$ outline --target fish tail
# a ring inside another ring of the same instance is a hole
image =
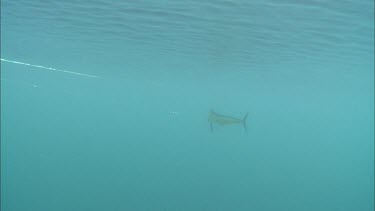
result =
[[[247,133],[247,126],[246,122],[247,122],[248,113],[245,113],[247,114],[243,117],[242,122],[244,128]]]

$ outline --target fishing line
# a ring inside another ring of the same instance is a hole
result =
[[[53,71],[66,73],[71,74],[87,77],[94,78],[99,78],[99,76],[86,74],[81,73],[77,72],[70,71],[58,69],[50,67],[46,67],[44,66],[31,64],[22,62],[9,60],[1,58],[0,59],[2,62],[6,62],[16,64],[22,65],[29,66],[37,68],[49,70]]]

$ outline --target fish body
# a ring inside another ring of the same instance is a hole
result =
[[[213,124],[224,125],[238,124],[242,124],[245,130],[247,130],[246,123],[248,113],[241,119],[234,117],[229,116],[220,114],[212,110],[209,112],[208,119],[208,120],[210,124],[211,131],[213,131]]]

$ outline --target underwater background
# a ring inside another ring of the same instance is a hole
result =
[[[370,211],[374,208],[374,0],[314,0],[310,1],[276,0],[141,1],[99,0],[85,1],[1,0],[1,211],[120,210],[185,210],[324,211]],[[215,126],[211,133],[207,117],[211,109],[221,114],[242,118],[248,111],[247,134],[241,125]]]

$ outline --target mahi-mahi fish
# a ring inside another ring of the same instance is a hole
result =
[[[217,113],[212,110],[209,112],[208,119],[208,120],[210,124],[211,133],[213,130],[213,124],[223,125],[236,124],[242,124],[246,132],[247,130],[246,121],[248,114],[248,113],[241,119],[229,116],[224,115]]]

